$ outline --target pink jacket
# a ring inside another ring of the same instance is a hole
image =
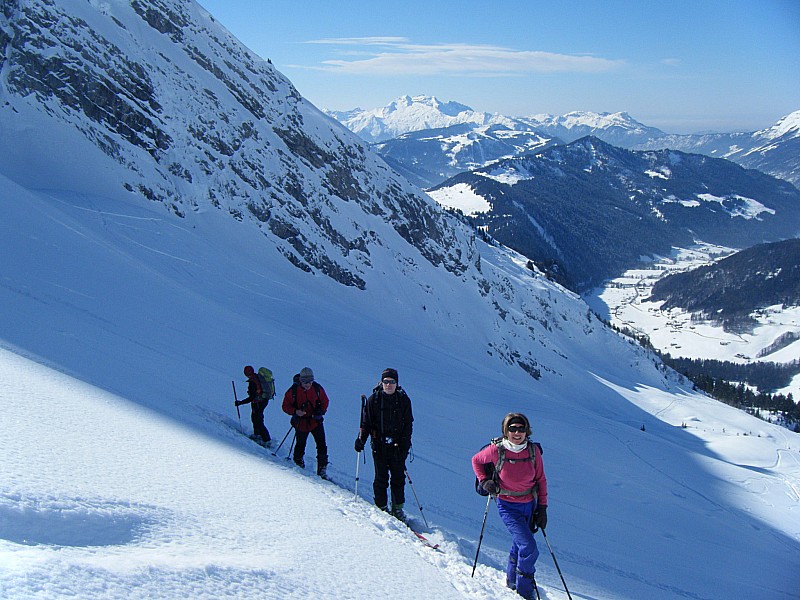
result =
[[[536,484],[538,488],[538,504],[546,506],[548,502],[547,483],[540,450],[534,443],[533,446],[536,460],[513,463],[509,460],[528,458],[528,449],[518,453],[505,449],[505,461],[499,476],[499,483],[502,489],[517,492],[528,490]],[[498,447],[492,442],[472,457],[472,466],[476,476],[481,481],[487,478],[483,466],[490,463],[496,465],[499,460],[499,454]],[[521,496],[512,496],[500,494],[499,498],[512,502],[529,502],[535,498],[529,493]]]

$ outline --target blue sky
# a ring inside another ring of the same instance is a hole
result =
[[[200,0],[201,5],[253,51],[274,63],[310,101],[321,108],[338,110],[381,107],[399,96],[423,94],[464,103],[477,110],[516,116],[544,113],[562,114],[574,110],[605,112],[626,111],[641,122],[674,134],[707,131],[751,131],[767,127],[790,112],[800,109],[800,0],[545,1],[533,0],[458,1],[405,0],[391,3],[363,0]]]

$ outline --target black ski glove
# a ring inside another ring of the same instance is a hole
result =
[[[500,489],[498,484],[494,480],[490,479],[486,479],[481,482],[481,486],[488,494],[493,495],[497,495]]]
[[[235,402],[235,406],[237,406],[237,407],[242,405],[244,403],[241,401],[236,400]]]
[[[539,505],[534,511],[531,517],[530,525],[533,532],[537,527],[543,530],[546,528],[547,520],[547,505]]]
[[[365,444],[363,440],[359,437],[357,437],[355,441],[354,446],[355,451],[359,453],[364,450]]]
[[[411,443],[410,439],[402,439],[399,443],[399,447],[404,457],[407,457],[410,451]]]

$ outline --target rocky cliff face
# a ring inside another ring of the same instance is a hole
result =
[[[152,202],[169,219],[218,224],[230,233],[230,219],[260,230],[265,244],[308,276],[305,293],[328,294],[331,283],[370,294],[359,301],[381,304],[401,328],[424,327],[434,336],[468,335],[470,351],[497,363],[520,368],[536,378],[573,367],[557,350],[560,336],[606,336],[583,302],[524,266],[522,258],[507,249],[484,244],[464,220],[441,209],[432,199],[394,172],[358,137],[308,103],[270,62],[251,53],[194,1],[184,0],[9,0],[3,3],[0,22],[0,174],[29,190],[52,191],[53,198],[101,198],[104,205]]]
[[[470,237],[453,234],[453,224],[423,195],[392,172],[368,150],[363,142],[305,101],[289,81],[269,63],[247,50],[196,3],[185,0],[78,1],[74,0],[6,0],[0,18],[0,68],[4,84],[0,93],[0,122],[8,135],[41,135],[40,149],[25,158],[25,167],[6,174],[34,187],[78,188],[87,174],[63,168],[64,155],[53,151],[54,138],[41,132],[78,129],[91,152],[101,154],[102,169],[111,171],[117,193],[139,195],[162,204],[177,215],[213,208],[228,212],[237,219],[254,219],[287,259],[301,269],[319,271],[345,285],[364,288],[371,247],[382,242],[360,215],[372,215],[389,224],[429,262],[461,274],[476,257]],[[37,181],[37,175],[61,170],[58,181]]]

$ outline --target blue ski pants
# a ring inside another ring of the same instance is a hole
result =
[[[499,515],[512,536],[512,543],[507,568],[507,584],[525,599],[533,599],[535,591],[533,587],[534,583],[535,563],[539,555],[538,548],[529,524],[531,516],[536,506],[536,501],[524,502],[511,502],[497,498],[497,504]]]

